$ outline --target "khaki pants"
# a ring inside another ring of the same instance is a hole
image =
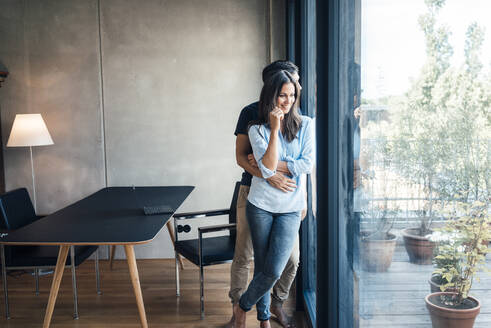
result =
[[[241,185],[240,188],[237,203],[237,232],[234,258],[231,268],[231,284],[229,293],[232,303],[237,303],[247,287],[249,276],[250,267],[253,259],[253,247],[248,223],[246,217],[246,206],[249,190],[248,186]],[[290,288],[294,280],[299,263],[299,241],[297,236],[292,253],[286,266],[280,278],[273,287],[272,300],[272,306],[281,306],[284,301],[288,298]]]

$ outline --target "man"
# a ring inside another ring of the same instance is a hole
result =
[[[235,252],[231,270],[231,283],[229,295],[233,304],[237,303],[247,286],[250,266],[253,258],[253,250],[249,227],[247,221],[245,211],[252,176],[262,177],[261,173],[256,164],[252,154],[252,150],[248,136],[248,127],[250,122],[258,119],[258,101],[243,108],[240,114],[235,131],[236,139],[236,156],[237,164],[244,169],[237,204],[237,232]],[[291,285],[295,277],[299,262],[299,244],[298,237],[289,260],[280,278],[273,288],[271,307],[270,311],[284,328],[294,328],[294,324],[289,322],[288,318],[282,308],[283,302],[287,299]],[[287,177],[290,173],[285,162],[280,161],[278,164],[277,173],[267,180],[272,186],[286,192],[292,192],[296,187],[295,182]],[[280,70],[288,71],[298,83],[299,78],[298,67],[289,61],[280,60],[272,63],[264,68],[262,74],[263,82]],[[233,315],[226,327],[233,327],[235,319]]]

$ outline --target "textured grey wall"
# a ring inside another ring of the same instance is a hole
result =
[[[2,1],[0,7],[0,36],[1,44],[0,55],[11,73],[8,82],[2,90],[1,97],[3,142],[4,146],[10,133],[13,120],[16,113],[42,113],[54,141],[54,146],[38,147],[33,149],[39,213],[49,213],[74,201],[104,186],[103,169],[103,149],[101,139],[101,118],[100,81],[98,48],[97,1]],[[7,190],[20,186],[32,187],[28,148],[4,148],[4,154]]]
[[[42,113],[56,145],[34,148],[38,212],[50,213],[105,186],[110,186],[133,185],[196,185],[195,190],[180,210],[195,210],[228,207],[234,180],[240,179],[240,171],[235,164],[233,132],[240,108],[258,98],[261,85],[260,71],[267,62],[267,1],[261,0],[152,0],[30,1],[0,0],[0,57],[11,73],[0,93],[0,98],[7,190],[20,186],[31,186],[28,148],[4,148],[16,113]],[[138,258],[171,257],[173,253],[167,232],[163,230],[152,243],[137,247]],[[285,55],[284,10],[280,1],[275,1],[273,32],[274,58],[281,58]]]

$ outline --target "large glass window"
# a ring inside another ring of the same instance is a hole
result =
[[[317,73],[316,77],[317,137],[317,210],[314,218],[317,227],[316,298],[316,323],[318,327],[433,327],[438,327],[428,309],[435,305],[450,308],[475,307],[479,299],[481,308],[473,327],[489,327],[491,308],[487,295],[491,289],[491,280],[485,271],[491,267],[488,251],[491,238],[491,61],[491,21],[488,14],[491,10],[491,2],[484,0],[427,0],[405,1],[384,0],[326,1],[317,0],[316,5]],[[443,290],[452,294],[442,295],[430,294]]]
[[[467,270],[483,249],[480,244],[487,246],[486,233],[490,226],[484,223],[488,212],[491,192],[491,65],[491,22],[489,18],[491,3],[485,0],[424,0],[417,1],[361,0],[361,104],[354,112],[354,154],[353,217],[358,226],[354,234],[354,315],[360,327],[431,327],[432,320],[425,304],[425,297],[433,291],[442,291],[448,283],[447,290],[459,291],[458,278],[473,282],[469,293],[481,301],[481,314],[477,316],[475,327],[489,327],[491,320],[491,304],[488,295],[491,283],[481,268],[491,266],[489,258],[476,268],[476,276],[481,276],[483,280],[469,279]],[[446,303],[443,299],[434,302]]]

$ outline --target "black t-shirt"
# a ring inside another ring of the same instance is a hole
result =
[[[258,119],[258,108],[259,102],[255,102],[243,108],[239,116],[239,117],[234,134],[237,136],[239,134],[243,134],[248,135],[248,128],[250,122]],[[252,175],[248,173],[245,169],[242,175],[241,185],[250,186],[252,179]]]

